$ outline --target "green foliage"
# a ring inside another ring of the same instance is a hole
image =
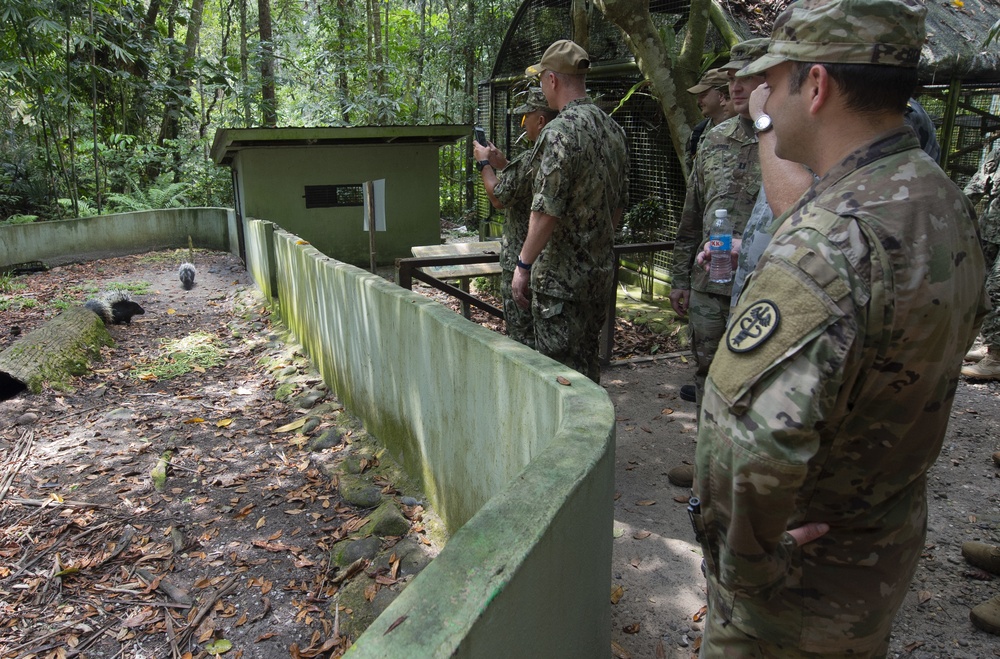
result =
[[[476,291],[491,295],[497,298],[501,298],[501,284],[499,275],[491,275],[487,276],[476,277],[473,282]]]
[[[650,196],[633,206],[624,214],[621,227],[620,240],[624,243],[648,243],[654,241],[656,233],[662,226],[665,213],[664,206],[657,197]],[[651,299],[653,288],[653,252],[647,252],[639,255],[641,260],[641,270],[639,274],[640,286],[643,297]]]
[[[619,235],[623,243],[653,242],[656,232],[662,227],[665,211],[663,204],[657,197],[650,196],[633,206],[624,214]]]
[[[983,46],[984,49],[988,47],[993,41],[997,40],[1000,35],[1000,20],[999,18],[995,24],[991,27],[984,41]]]
[[[26,224],[34,222],[39,219],[37,215],[29,215],[15,214],[0,222],[0,225],[11,225]]]
[[[134,177],[125,176],[131,187],[130,193],[112,193],[107,196],[108,212],[124,212],[170,208],[180,208],[188,205],[189,199],[187,193],[191,185],[186,182],[171,182],[172,174],[164,173],[157,178],[154,184],[142,187]]]

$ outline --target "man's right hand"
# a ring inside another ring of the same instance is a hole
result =
[[[684,317],[686,316],[689,308],[690,290],[688,289],[675,289],[677,288],[671,290],[669,297],[671,305],[674,310],[679,316]]]

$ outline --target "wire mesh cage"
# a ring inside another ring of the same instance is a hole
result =
[[[632,204],[652,197],[657,198],[664,210],[661,226],[653,240],[669,240],[674,236],[683,206],[685,187],[683,168],[674,151],[668,127],[657,102],[650,94],[633,88],[643,80],[619,28],[607,21],[599,11],[592,9],[588,15],[586,48],[592,61],[587,79],[589,96],[622,126],[627,136],[630,160],[629,175],[629,197]],[[572,33],[571,0],[528,0],[519,9],[506,36],[489,81],[480,84],[478,96],[479,121],[488,123],[487,131],[492,141],[510,157],[527,147],[519,123],[512,110],[520,104],[528,86],[524,69],[537,61],[553,41],[570,37]],[[659,28],[680,32],[686,23],[690,3],[672,0],[659,0],[651,4],[654,21]],[[502,229],[503,214],[491,207],[481,186],[477,190],[476,206],[484,234],[497,237]],[[670,252],[656,254],[655,267],[665,270],[669,268]],[[715,34],[710,36],[711,43],[721,43],[721,36]]]
[[[591,5],[587,20],[585,45],[592,62],[587,78],[589,95],[624,128],[629,149],[630,205],[655,197],[663,210],[662,224],[653,237],[654,241],[674,239],[684,202],[686,187],[682,166],[674,150],[668,126],[657,101],[641,88],[642,76],[620,30]],[[511,110],[520,105],[528,84],[524,77],[525,68],[538,61],[550,43],[573,35],[572,0],[526,0],[516,13],[494,65],[490,79],[478,86],[478,118],[493,142],[511,158],[526,146],[518,120]],[[935,122],[947,172],[960,187],[965,185],[1000,134],[1000,82],[947,86],[925,86],[919,100]],[[671,31],[682,40],[691,3],[674,0],[651,0],[651,16],[661,32]],[[491,206],[480,184],[476,191],[476,210],[485,235],[498,236],[502,230],[503,215]],[[705,52],[722,52],[729,49],[720,33],[712,26],[706,36]],[[672,252],[657,253],[653,266],[662,273],[669,271]]]

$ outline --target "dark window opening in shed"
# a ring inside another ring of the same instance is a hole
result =
[[[364,200],[362,184],[348,184],[346,185],[328,185],[304,186],[306,204],[306,208],[320,208],[341,207],[364,206]]]

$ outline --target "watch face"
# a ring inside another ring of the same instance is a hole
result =
[[[772,124],[770,116],[766,114],[761,114],[754,123],[754,127],[757,132],[762,132],[770,129]]]

